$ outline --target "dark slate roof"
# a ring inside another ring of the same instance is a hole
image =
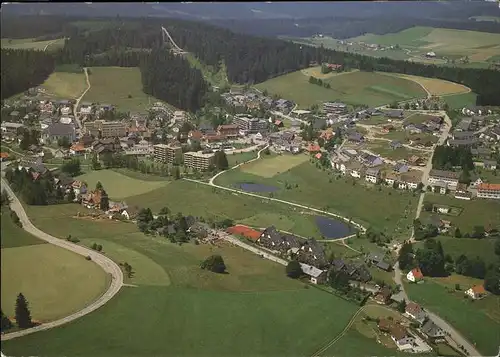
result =
[[[428,319],[421,328],[423,333],[430,337],[437,337],[444,336],[444,334],[443,330],[436,325],[431,319]]]
[[[293,235],[288,234],[284,234],[282,237],[284,243],[287,247],[292,248],[300,248],[302,244],[302,243],[301,239]]]
[[[53,123],[46,129],[48,134],[52,136],[54,136],[73,135],[74,133],[75,128],[73,124]]]
[[[324,255],[325,255],[323,246],[319,243],[313,238],[311,238],[304,244],[307,248],[311,248],[313,254],[317,256],[319,260],[319,258],[324,257]]]
[[[185,218],[188,228],[192,226],[196,221],[196,220],[193,216],[189,215],[190,216],[186,216]]]
[[[277,245],[281,244],[283,241],[283,240],[280,233],[278,232],[274,226],[271,226],[267,228],[262,232],[261,237],[269,235],[271,237],[269,238],[266,237],[266,239],[269,239]]]
[[[348,139],[354,141],[362,141],[364,137],[363,136],[361,133],[355,132],[349,135]]]
[[[384,261],[380,261],[375,265],[379,268],[387,271],[388,270],[390,269],[390,264]]]
[[[332,263],[332,265],[335,271],[341,270],[345,265],[345,262],[341,259],[335,259]]]
[[[398,118],[402,116],[403,114],[403,110],[393,110],[385,112],[386,115],[392,118]]]

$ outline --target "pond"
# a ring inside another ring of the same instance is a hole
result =
[[[277,191],[280,188],[276,187],[262,184],[254,183],[238,183],[233,186],[244,191],[249,192],[268,193]]]
[[[355,233],[355,228],[341,220],[322,216],[316,216],[315,219],[316,224],[320,231],[322,235],[325,239],[332,240],[338,239]]]

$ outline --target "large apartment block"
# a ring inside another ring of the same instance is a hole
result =
[[[500,184],[491,184],[483,183],[478,186],[477,191],[477,197],[479,198],[500,199]]]
[[[173,164],[175,161],[179,163],[182,156],[182,147],[175,145],[157,144],[153,146],[153,153],[154,161],[158,162],[163,163]]]
[[[233,121],[233,124],[237,125],[239,129],[251,134],[254,133],[258,133],[258,132],[267,130],[268,126],[268,122],[267,121],[263,119],[243,117],[235,117]]]
[[[208,169],[210,165],[214,164],[215,153],[204,153],[200,151],[198,152],[190,152],[184,153],[184,165],[187,167],[192,168],[199,171],[204,171]]]
[[[118,137],[122,137],[126,136],[127,132],[127,127],[124,123],[117,121],[112,121],[97,120],[90,122],[84,122],[84,129],[85,133],[90,134],[95,136],[99,136],[99,133],[102,138]]]

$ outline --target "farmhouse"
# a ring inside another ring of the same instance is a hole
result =
[[[298,254],[299,260],[318,267],[322,267],[327,264],[326,259],[325,251],[321,244],[320,244],[313,238],[311,238],[302,245]]]
[[[417,267],[413,269],[407,274],[407,279],[412,282],[417,282],[423,280],[424,277],[419,267]]]
[[[380,169],[378,168],[368,168],[366,171],[365,179],[368,183],[369,182],[376,184],[378,181],[380,177]]]
[[[391,172],[389,173],[387,173],[384,180],[386,184],[391,185],[395,185],[393,184],[399,180],[399,176],[397,173]]]
[[[390,331],[391,337],[392,339],[396,344],[399,350],[405,350],[412,349],[414,344],[415,344],[415,338],[409,334],[406,328],[401,325],[397,324],[393,325]]]
[[[388,304],[392,295],[391,289],[388,287],[383,287],[374,297],[374,299],[377,303],[382,304]]]
[[[19,130],[20,129],[24,128],[24,125],[20,123],[2,122],[1,125],[1,129],[2,133],[6,133],[17,134]]]
[[[302,263],[300,263],[301,268],[304,274],[308,275],[310,278],[311,283],[316,284],[321,284],[325,282],[326,280],[326,271],[322,270],[310,265]]]
[[[480,299],[486,296],[486,290],[485,290],[483,285],[475,285],[466,291],[465,294],[475,300]]]
[[[385,111],[385,115],[390,118],[397,119],[402,119],[404,116],[404,114],[403,110],[391,110],[386,112]]]
[[[355,264],[351,262],[346,262],[341,259],[335,259],[332,263],[332,271],[337,272],[341,271],[348,276],[352,280],[364,282],[371,280],[371,275],[367,267],[363,264]]]
[[[422,171],[416,170],[412,170],[414,171],[409,171],[405,173],[401,174],[401,181],[399,184],[400,188],[413,189],[417,189],[419,184],[421,183],[422,175],[423,175]]]
[[[431,319],[427,319],[425,323],[422,325],[421,329],[422,333],[423,333],[434,343],[441,340],[444,340],[445,336],[445,334],[443,330],[434,323]]]
[[[438,192],[441,194],[446,194],[448,189],[448,184],[442,181],[439,181],[432,184],[431,185],[433,192]]]
[[[426,315],[422,308],[417,304],[413,302],[409,302],[406,306],[405,310],[405,314],[420,323],[423,323],[424,319],[425,319]]]

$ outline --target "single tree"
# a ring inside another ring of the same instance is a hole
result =
[[[299,277],[303,274],[300,263],[296,260],[291,260],[286,267],[286,275],[291,278],[294,279],[300,278]]]
[[[457,227],[455,230],[454,236],[457,238],[462,238],[462,234],[459,228]]]
[[[12,328],[13,325],[9,318],[5,315],[4,314],[2,310],[0,310],[0,331],[3,332],[11,328]]]
[[[107,211],[109,208],[109,198],[105,190],[102,190],[101,192],[100,209],[104,211]]]
[[[219,273],[223,273],[226,269],[226,267],[222,257],[219,255],[213,255],[205,259],[201,264],[201,268],[204,269],[209,270],[213,272]]]
[[[95,189],[98,190],[103,190],[103,186],[101,182],[99,180],[96,184]]]
[[[404,313],[406,309],[406,306],[407,304],[405,299],[402,300],[398,303],[397,308],[400,313]]]
[[[33,324],[31,318],[30,309],[29,311],[28,303],[26,299],[22,293],[19,293],[19,294],[16,300],[15,313],[16,322],[19,328],[28,328],[32,326]]]

